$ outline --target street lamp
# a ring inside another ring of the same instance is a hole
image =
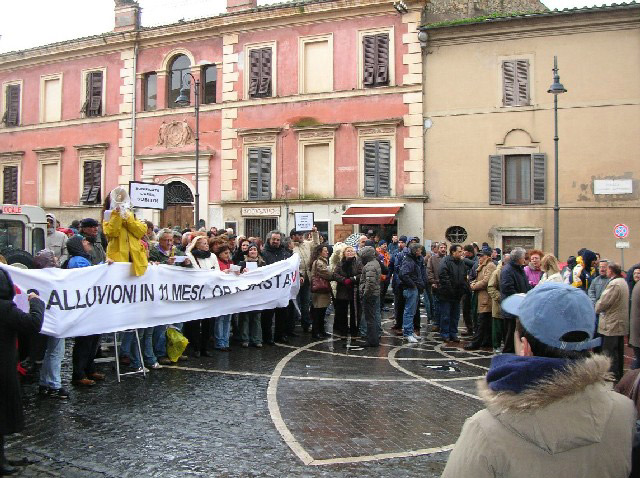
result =
[[[186,73],[182,79],[180,93],[178,97],[174,102],[180,106],[188,106],[190,102],[189,93],[189,89],[186,84],[187,75],[193,79],[195,86],[195,122],[196,126],[195,135],[195,225],[197,230],[200,226],[199,195],[199,110],[200,106],[199,99],[199,90],[200,82],[190,73]]]
[[[563,85],[560,82],[560,78],[558,73],[557,56],[554,56],[553,83],[547,92],[554,95],[554,111],[555,133],[554,137],[555,149],[555,172],[554,176],[555,182],[554,222],[554,254],[556,258],[559,258],[559,213],[558,182],[558,143],[559,139],[558,134],[558,95],[567,92]]]

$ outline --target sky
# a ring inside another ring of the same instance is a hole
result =
[[[0,18],[0,53],[30,48],[38,46],[111,31],[114,25],[114,0],[22,0],[16,1],[4,0],[10,2],[10,6]],[[187,20],[217,15],[224,12],[227,0],[138,0],[143,9],[142,18],[142,26],[157,26],[176,22],[182,19]],[[559,9],[599,5],[612,3],[611,1],[577,0],[541,0],[549,9]],[[258,5],[277,3],[283,0],[258,0]]]

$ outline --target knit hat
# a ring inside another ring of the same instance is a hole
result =
[[[403,235],[399,237],[398,241],[401,242],[407,243],[407,236],[405,235]]]

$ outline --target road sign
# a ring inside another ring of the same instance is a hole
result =
[[[628,237],[629,233],[629,227],[625,224],[617,224],[614,228],[614,234],[616,238],[621,239]]]
[[[630,243],[627,241],[617,241],[616,244],[616,248],[621,249],[631,248],[630,247]]]

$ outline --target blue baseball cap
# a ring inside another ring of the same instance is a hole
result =
[[[578,351],[590,349],[601,345],[601,338],[593,338],[596,320],[594,309],[590,299],[582,290],[563,283],[547,282],[537,286],[526,294],[515,294],[505,299],[500,305],[503,310],[518,317],[524,328],[539,341],[549,346],[563,350]],[[583,332],[587,334],[587,339],[579,342],[568,342],[561,340],[564,335],[570,332]]]

